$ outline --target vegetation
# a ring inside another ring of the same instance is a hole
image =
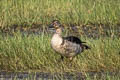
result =
[[[86,41],[87,43],[91,48],[91,50],[86,51],[79,55],[75,57],[73,61],[71,63],[67,58],[63,61],[59,62],[60,56],[60,55],[53,51],[53,50],[50,45],[50,43],[51,35],[44,35],[46,34],[38,35],[23,35],[20,33],[15,33],[14,36],[7,35],[7,36],[0,35],[0,70],[5,71],[12,71],[19,72],[17,71],[27,72],[25,71],[32,72],[38,72],[59,73],[64,74],[64,72],[68,72],[74,75],[74,76],[76,80],[77,76],[75,76],[74,73],[78,72],[83,72],[84,76],[82,77],[86,77],[87,80],[106,79],[112,80],[113,79],[117,79],[119,80],[119,74],[118,76],[116,75],[112,76],[108,74],[103,74],[100,78],[99,74],[94,75],[92,76],[88,73],[86,72],[93,72],[93,75],[95,71],[100,72],[119,72],[120,66],[120,57],[119,59],[120,53],[120,39],[118,38],[112,39],[108,37],[109,38],[92,39],[85,37],[81,37],[81,39]],[[55,77],[55,79],[58,78],[64,79],[63,78],[64,75],[59,75]],[[17,78],[17,74],[15,78],[16,80]],[[28,77],[28,79],[31,78],[33,77]]]
[[[51,20],[56,19],[58,19],[62,21],[62,23],[67,24],[82,24],[82,25],[91,23],[94,24],[119,24],[120,22],[120,13],[119,15],[120,9],[120,0],[83,0],[1,0],[0,3],[0,24],[1,28],[8,26],[9,27],[15,24],[20,25],[29,24],[28,28],[30,26],[33,24],[48,24]]]
[[[68,59],[64,59],[66,60],[62,62],[62,61],[58,63],[60,56],[54,52],[50,46],[50,35],[43,35],[45,34],[38,36],[32,35],[28,36],[22,35],[18,33],[13,36],[15,37],[8,36],[4,37],[0,36],[0,70],[14,71],[18,71],[18,70],[22,71],[29,70],[37,70],[47,72],[71,72],[90,71],[116,71],[120,69],[120,47],[120,39],[118,38],[114,39],[108,38],[95,39],[83,38],[81,36],[81,39],[86,41],[87,43],[91,48],[91,50],[86,51],[79,55],[71,62],[70,63]]]

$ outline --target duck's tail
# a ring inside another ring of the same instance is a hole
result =
[[[92,49],[90,47],[84,44],[82,44],[83,48],[86,49]]]

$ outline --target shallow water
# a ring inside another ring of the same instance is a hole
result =
[[[97,24],[92,24],[88,25],[84,25],[80,26],[72,25],[68,25],[67,28],[64,29],[64,30],[67,35],[71,35],[82,36],[80,35],[86,36],[90,38],[94,38],[105,37],[113,37],[115,36],[120,37],[120,25],[113,25],[115,26],[111,25]],[[36,25],[32,25],[32,27],[30,27],[26,28],[21,26],[22,27],[15,25],[14,25],[9,28],[4,29],[0,29],[0,33],[1,33],[5,36],[7,34],[12,35],[10,36],[14,35],[15,32],[21,32],[21,34],[25,35],[29,35],[33,34],[36,35],[40,35],[42,33],[47,34],[55,32],[55,30],[49,28],[48,29],[49,25],[45,26],[41,25],[34,24]]]
[[[73,79],[80,80],[86,80],[87,78],[88,77],[92,79],[94,79],[95,76],[97,79],[106,79],[107,76],[112,76],[110,77],[114,76],[115,77],[116,76],[119,80],[120,78],[120,72],[91,72],[81,73],[83,72],[75,73],[66,73],[62,74],[58,73],[50,73],[36,72],[28,73],[30,72],[7,72],[3,71],[5,72],[0,72],[0,80],[2,79],[3,80],[14,80],[12,79],[19,80],[27,80],[25,79],[30,80],[42,80],[40,79],[44,80],[42,79],[47,80],[54,80],[52,79],[59,80],[63,79],[68,80],[75,80]]]

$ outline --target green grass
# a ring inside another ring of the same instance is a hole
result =
[[[107,71],[116,71],[120,69],[120,47],[120,39],[118,38],[113,39],[111,38],[92,39],[81,37],[81,39],[87,42],[87,43],[91,48],[91,50],[84,51],[83,53],[75,57],[75,59],[70,63],[68,59],[66,59],[62,62],[58,62],[60,55],[54,52],[50,45],[50,41],[51,37],[50,35],[44,35],[44,34],[37,36],[34,35],[26,36],[23,37],[21,34],[18,33],[14,34],[14,37],[10,36],[8,36],[4,37],[0,36],[0,70],[13,71],[34,71],[53,72],[72,72],[91,71],[102,71],[100,70]]]
[[[62,23],[67,24],[71,23],[72,24],[82,24],[82,25],[91,23],[96,24],[96,23],[98,24],[102,23],[103,24],[119,24],[120,22],[120,13],[119,15],[120,9],[120,0],[83,0],[1,0],[0,3],[0,27],[2,28],[7,26],[8,27],[9,27],[15,24],[20,25],[29,24],[30,27],[33,24],[47,24],[52,21],[50,20],[57,19],[58,19],[62,21]]]

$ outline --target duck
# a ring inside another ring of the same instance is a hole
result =
[[[66,37],[62,36],[63,28],[63,27],[60,22],[59,20],[53,20],[49,27],[50,28],[54,28],[55,29],[55,33],[53,35],[51,39],[51,46],[55,52],[60,54],[61,56],[60,60],[61,59],[62,60],[65,58],[63,57],[69,58],[70,61],[72,61],[74,57],[81,53],[85,50],[87,50],[91,48],[89,46],[85,44],[86,42],[81,41],[78,37],[74,36],[68,36]]]

